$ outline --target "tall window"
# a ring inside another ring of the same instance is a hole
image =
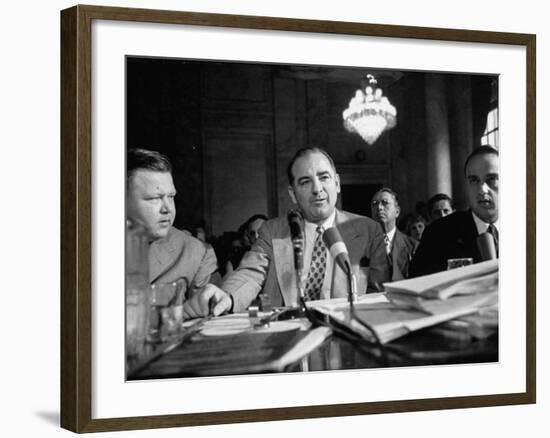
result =
[[[488,113],[487,117],[487,121],[486,128],[481,140],[481,143],[490,145],[498,149],[499,147],[499,123],[498,100],[498,78],[494,78],[491,85],[491,108]]]

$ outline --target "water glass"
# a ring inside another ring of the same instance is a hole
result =
[[[186,289],[186,282],[183,278],[177,281],[168,283],[156,283],[150,286],[150,307],[151,305],[148,339],[150,343],[163,342],[167,339],[180,331],[183,320],[183,305]]]

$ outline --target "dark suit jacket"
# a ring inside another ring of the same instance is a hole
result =
[[[396,230],[392,244],[391,251],[388,256],[388,262],[390,266],[391,281],[401,280],[409,277],[409,265],[417,245],[417,241],[398,230]]]
[[[187,232],[172,227],[165,238],[160,239],[151,243],[149,253],[149,275],[150,283],[170,283],[184,278],[186,285],[186,294],[188,298],[194,294],[211,281],[211,277],[217,270],[217,260],[212,247],[193,237]],[[161,303],[170,299],[172,297],[157,297]]]
[[[233,296],[233,311],[238,312],[244,311],[261,290],[269,295],[274,306],[289,305],[296,305],[298,298],[296,283],[296,274],[293,261],[293,250],[286,216],[267,221],[259,230],[259,237],[250,251],[245,254],[238,268],[224,279],[221,288]],[[334,224],[338,229],[348,250],[353,270],[357,280],[357,289],[360,294],[370,291],[381,290],[382,282],[389,281],[389,275],[382,229],[379,224],[368,218],[337,210]],[[348,284],[346,274],[335,264],[333,273],[331,290],[333,297],[346,297],[348,292]]]
[[[442,271],[447,269],[447,260],[451,258],[464,258],[469,257],[473,258],[474,263],[481,262],[481,255],[477,246],[477,240],[478,232],[470,210],[457,212],[443,218],[439,219],[428,226],[423,233],[422,238],[412,260],[410,268],[410,276],[413,277],[432,273]]]

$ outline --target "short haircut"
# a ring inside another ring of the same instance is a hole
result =
[[[242,224],[240,226],[238,230],[238,233],[242,236],[244,233],[249,227],[253,222],[259,219],[266,221],[268,220],[268,216],[261,214],[255,214],[248,219]]]
[[[379,189],[373,196],[371,200],[371,201],[379,194],[384,192],[388,193],[394,197],[395,202],[398,207],[399,205],[399,200],[396,192],[391,189],[392,188],[386,187]]]
[[[307,155],[315,153],[321,153],[326,157],[335,173],[336,175],[336,169],[334,163],[332,159],[329,155],[324,149],[317,147],[305,147],[298,150],[293,157],[289,163],[287,167],[287,175],[289,183],[292,186],[294,182],[294,177],[292,173],[292,168],[296,161],[300,158]]]
[[[127,159],[126,163],[127,169],[127,184],[129,183],[131,176],[139,169],[172,173],[172,167],[168,158],[164,155],[156,151],[136,148],[127,150]]]
[[[409,224],[411,225],[415,223],[421,222],[425,224],[426,224],[426,220],[421,214],[414,212],[409,214]]]
[[[499,154],[498,149],[488,145],[481,145],[483,146],[476,147],[469,155],[466,159],[464,165],[464,175],[466,175],[466,171],[468,164],[472,158],[473,158],[479,155],[493,154],[499,157]]]
[[[248,226],[254,222],[255,221],[259,219],[266,221],[268,220],[267,216],[262,214],[256,214],[252,216],[245,222],[246,227],[247,226]]]
[[[452,198],[448,195],[444,193],[438,193],[430,198],[428,201],[428,210],[430,214],[435,203],[439,202],[440,201],[448,201],[451,208],[452,209],[454,209],[454,206]]]

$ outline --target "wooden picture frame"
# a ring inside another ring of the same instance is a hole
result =
[[[536,155],[535,150],[536,124],[535,35],[510,33],[310,20],[281,18],[86,6],[76,6],[61,12],[61,427],[77,432],[89,432],[281,420],[474,407],[534,403],[536,399],[536,300],[535,296],[536,262]],[[92,24],[93,20],[102,20],[284,31],[372,37],[400,38],[523,46],[526,50],[526,198],[526,323],[525,392],[514,393],[388,401],[210,412],[116,418],[92,418],[92,173],[92,96],[91,81],[92,59]]]

